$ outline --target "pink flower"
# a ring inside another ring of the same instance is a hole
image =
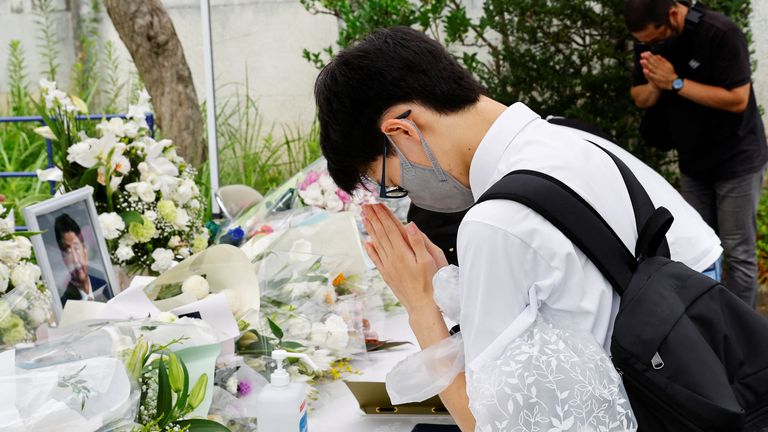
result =
[[[337,189],[335,192],[336,194],[341,200],[345,205],[350,203],[352,200],[351,196],[347,193],[341,189]]]
[[[237,387],[237,391],[238,397],[244,397],[251,393],[252,389],[252,387],[250,383],[246,381],[240,381]]]
[[[319,172],[311,171],[309,172],[308,172],[304,179],[299,185],[299,190],[302,190],[300,191],[306,190],[308,186],[318,181],[321,175]]]

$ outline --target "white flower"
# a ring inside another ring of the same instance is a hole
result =
[[[9,285],[10,277],[10,269],[4,264],[0,263],[0,294],[4,293],[7,289]]]
[[[234,315],[238,315],[241,310],[242,306],[242,300],[239,293],[231,288],[228,288],[221,291],[221,294],[225,295],[228,304],[231,311]]]
[[[17,236],[13,239],[19,257],[22,259],[27,259],[31,258],[32,254],[32,245],[29,239],[25,237],[21,236]]]
[[[134,121],[127,121],[123,129],[125,136],[129,138],[135,138],[138,134],[141,126]]]
[[[104,238],[108,240],[111,240],[119,237],[121,233],[125,228],[125,224],[122,218],[116,212],[112,212],[108,213],[101,213],[98,218]]]
[[[46,126],[42,126],[34,129],[34,132],[40,136],[47,139],[51,140],[55,140],[57,139],[55,135],[50,128],[51,127]]]
[[[50,81],[44,78],[40,78],[39,84],[43,93],[50,93],[56,90],[57,90],[57,85],[55,81]]]
[[[210,287],[208,281],[204,277],[197,275],[193,275],[184,280],[181,288],[183,293],[191,294],[198,300],[204,299],[206,297],[210,294]]]
[[[15,233],[15,218],[13,212],[11,210],[5,218],[0,218],[0,236]],[[0,207],[0,215],[5,211],[1,204]]]
[[[331,364],[334,360],[334,358],[331,354],[330,350],[320,348],[306,354],[309,356],[309,357],[317,367],[316,371],[325,371],[331,369]]]
[[[151,184],[146,182],[136,182],[125,185],[125,188],[127,191],[138,196],[141,200],[145,202],[150,203],[155,201],[156,197],[154,190]]]
[[[328,338],[328,330],[325,324],[321,322],[316,322],[312,324],[312,325],[309,339],[311,343],[317,346],[323,346]]]
[[[331,192],[335,193],[337,187],[330,176],[325,173],[318,178],[317,184],[326,192]]]
[[[169,323],[173,323],[177,321],[178,317],[172,313],[170,312],[160,312],[154,319],[159,322]]]
[[[147,108],[147,112],[151,112],[149,103],[151,99],[151,97],[146,89],[142,89],[139,93],[138,100],[138,105]]]
[[[348,327],[345,321],[339,315],[332,314],[325,322],[326,327],[328,332],[328,336],[326,342],[328,348],[332,350],[341,350],[347,347],[349,339]]]
[[[72,163],[76,163],[86,168],[93,167],[98,161],[97,154],[92,151],[93,146],[99,141],[94,138],[89,138],[71,146],[67,150],[67,160]]]
[[[310,321],[306,318],[302,316],[298,316],[290,319],[284,324],[285,330],[285,334],[292,339],[305,339],[310,333],[312,329],[312,325]]]
[[[158,248],[152,252],[152,256],[153,262],[151,266],[152,270],[157,272],[162,273],[168,270],[176,263],[174,260],[174,253],[167,249],[162,248]]]
[[[144,216],[148,218],[149,220],[153,222],[157,220],[158,216],[156,212],[151,210],[149,210],[144,213]]]
[[[185,259],[192,255],[190,248],[182,248],[180,249],[179,249],[178,253],[181,257]]]
[[[342,211],[344,207],[344,203],[338,196],[335,192],[330,192],[325,194],[325,208],[329,211],[333,212],[337,212]]]
[[[305,203],[310,206],[322,206],[324,202],[323,192],[321,187],[318,182],[310,184],[304,191],[299,191],[299,195]]]
[[[11,280],[15,288],[21,287],[29,289],[33,289],[39,280],[41,273],[40,268],[36,265],[29,263],[22,263],[14,268],[11,273]]]
[[[42,170],[38,169],[36,172],[38,179],[42,181],[50,181],[61,182],[63,179],[63,172],[57,167],[53,167],[48,169]]]
[[[167,245],[169,248],[174,249],[178,247],[181,243],[181,238],[178,236],[172,236]]]
[[[184,228],[189,223],[190,219],[189,215],[186,210],[182,209],[177,209],[176,212],[176,217],[174,221],[173,222],[176,227],[180,228]]]
[[[138,165],[141,173],[141,181],[152,183],[154,190],[160,190],[164,196],[166,195],[170,196],[170,191],[179,181],[178,177],[179,173],[178,169],[173,163],[163,156],[166,147],[171,145],[171,140],[162,140],[157,142],[147,136],[146,141],[147,146],[145,152],[145,161]]]
[[[226,390],[230,393],[234,395],[237,395],[238,386],[239,382],[237,378],[233,375],[228,378],[225,384]]]
[[[0,241],[0,260],[5,263],[10,264],[16,264],[21,258],[18,250],[16,246],[16,242],[13,240],[7,240],[5,241]]]
[[[190,179],[184,179],[177,187],[172,195],[172,199],[180,205],[184,205],[200,192],[194,182]]]
[[[122,137],[126,136],[125,130],[126,122],[122,118],[118,117],[114,117],[108,121],[103,121],[95,127],[104,135],[111,134],[118,137]]]
[[[197,199],[192,199],[194,200],[190,200],[188,204],[189,208],[195,210],[201,208],[201,204],[200,203]]]
[[[127,261],[134,257],[134,253],[131,246],[121,242],[115,252],[115,256],[122,262]]]
[[[27,319],[32,327],[37,327],[48,319],[48,311],[43,307],[32,307],[27,310]]]

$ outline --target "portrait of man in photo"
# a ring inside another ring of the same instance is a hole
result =
[[[112,294],[106,281],[89,273],[89,250],[80,226],[67,212],[56,217],[54,224],[54,231],[57,244],[63,261],[69,274],[69,278],[63,291],[59,289],[62,306],[69,300],[106,301],[111,298]]]

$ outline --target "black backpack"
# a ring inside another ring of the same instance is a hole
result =
[[[514,200],[534,210],[563,232],[596,266],[622,298],[611,341],[611,354],[614,365],[621,374],[641,432],[701,432],[768,431],[768,321],[719,283],[680,263],[671,260],[665,236],[673,221],[672,214],[662,206],[656,209],[638,180],[623,162],[607,150],[603,149],[616,163],[630,194],[639,234],[634,254],[630,253],[618,236],[593,207],[569,187],[555,178],[539,172],[524,170],[509,173],[490,188],[476,203],[494,199]]]

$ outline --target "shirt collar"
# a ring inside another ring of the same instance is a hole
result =
[[[539,115],[522,103],[518,102],[507,108],[492,125],[480,143],[472,159],[470,167],[470,185],[475,201],[489,188],[498,164],[506,150],[524,128],[534,120],[540,119]]]

